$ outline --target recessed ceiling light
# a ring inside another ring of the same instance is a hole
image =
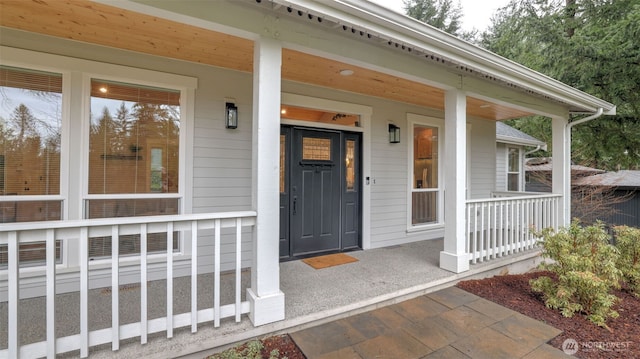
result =
[[[339,74],[343,76],[350,76],[354,74],[354,71],[350,69],[344,69],[339,71]]]
[[[99,88],[99,91],[102,93],[107,93],[108,91],[108,89],[104,86],[103,86]]]
[[[281,114],[286,114],[287,112],[288,111],[284,108],[281,109]]]

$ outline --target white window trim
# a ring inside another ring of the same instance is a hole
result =
[[[192,189],[186,183],[192,183],[191,158],[186,155],[192,152],[187,145],[193,142],[195,91],[197,87],[197,78],[106,63],[20,49],[0,45],[3,65],[62,74],[63,80],[63,88],[60,178],[60,195],[50,196],[51,199],[63,198],[63,220],[82,218],[84,211],[84,203],[88,197],[88,132],[90,108],[90,80],[96,78],[134,84],[171,89],[181,91],[180,104],[181,110],[179,159],[180,163],[178,195],[181,199],[180,204],[180,213],[192,213],[191,193]],[[76,267],[78,258],[71,258],[68,253],[77,253],[77,241],[63,240],[62,261],[58,268]],[[181,236],[180,253],[174,253],[174,257],[189,257],[191,250],[190,242]],[[80,164],[81,182],[73,181],[70,163]],[[80,138],[81,151],[72,151],[71,138]],[[70,131],[74,129],[82,135],[73,137]],[[80,121],[79,126],[72,126],[72,120]],[[175,197],[177,194],[168,194],[167,197]]]
[[[444,119],[408,113],[407,116],[408,132],[407,173],[407,232],[412,232],[443,228],[444,224],[444,171],[443,163],[444,149]],[[416,225],[412,225],[412,205],[414,158],[414,127],[417,125],[423,125],[438,128],[438,134],[439,138],[438,143],[438,191],[437,201],[438,205],[437,210],[437,222],[433,223]]]

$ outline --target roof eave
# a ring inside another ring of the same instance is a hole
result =
[[[596,113],[601,107],[604,115],[615,115],[617,106],[574,88],[543,74],[500,56],[412,18],[392,11],[379,5],[363,0],[337,0],[333,1],[315,0],[271,0],[275,3],[301,7],[320,13],[347,24],[358,26],[372,31],[384,37],[437,54],[456,64],[466,67],[485,75],[489,75],[528,91],[567,104],[570,112],[583,113]]]

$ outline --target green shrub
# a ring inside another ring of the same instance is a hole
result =
[[[617,261],[617,266],[620,270],[624,281],[628,284],[630,289],[634,292],[635,295],[640,297],[640,229],[626,226],[618,226],[613,228],[616,235],[616,242],[615,244],[618,249],[620,254]]]
[[[547,307],[560,310],[564,316],[571,317],[577,312],[584,312],[590,321],[604,327],[608,318],[615,318],[619,315],[612,308],[618,298],[611,293],[612,288],[619,288],[620,272],[616,267],[618,251],[615,247],[609,244],[610,237],[606,232],[601,222],[587,227],[582,227],[578,221],[574,221],[568,228],[564,228],[556,233],[551,229],[546,229],[536,235],[542,238],[542,256],[551,259],[550,263],[545,262],[541,264],[541,268],[555,273],[555,279],[546,276],[542,276],[530,282],[533,290],[543,293]]]
[[[261,353],[264,348],[263,344],[258,340],[253,340],[249,342],[240,346],[228,349],[220,353],[212,355],[207,359],[262,359],[263,357]],[[269,359],[287,359],[287,357],[280,357],[280,353],[276,348],[269,353]]]

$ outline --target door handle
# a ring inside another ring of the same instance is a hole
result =
[[[297,196],[294,196],[293,199],[293,205],[292,214],[295,215],[296,215],[297,209]]]

